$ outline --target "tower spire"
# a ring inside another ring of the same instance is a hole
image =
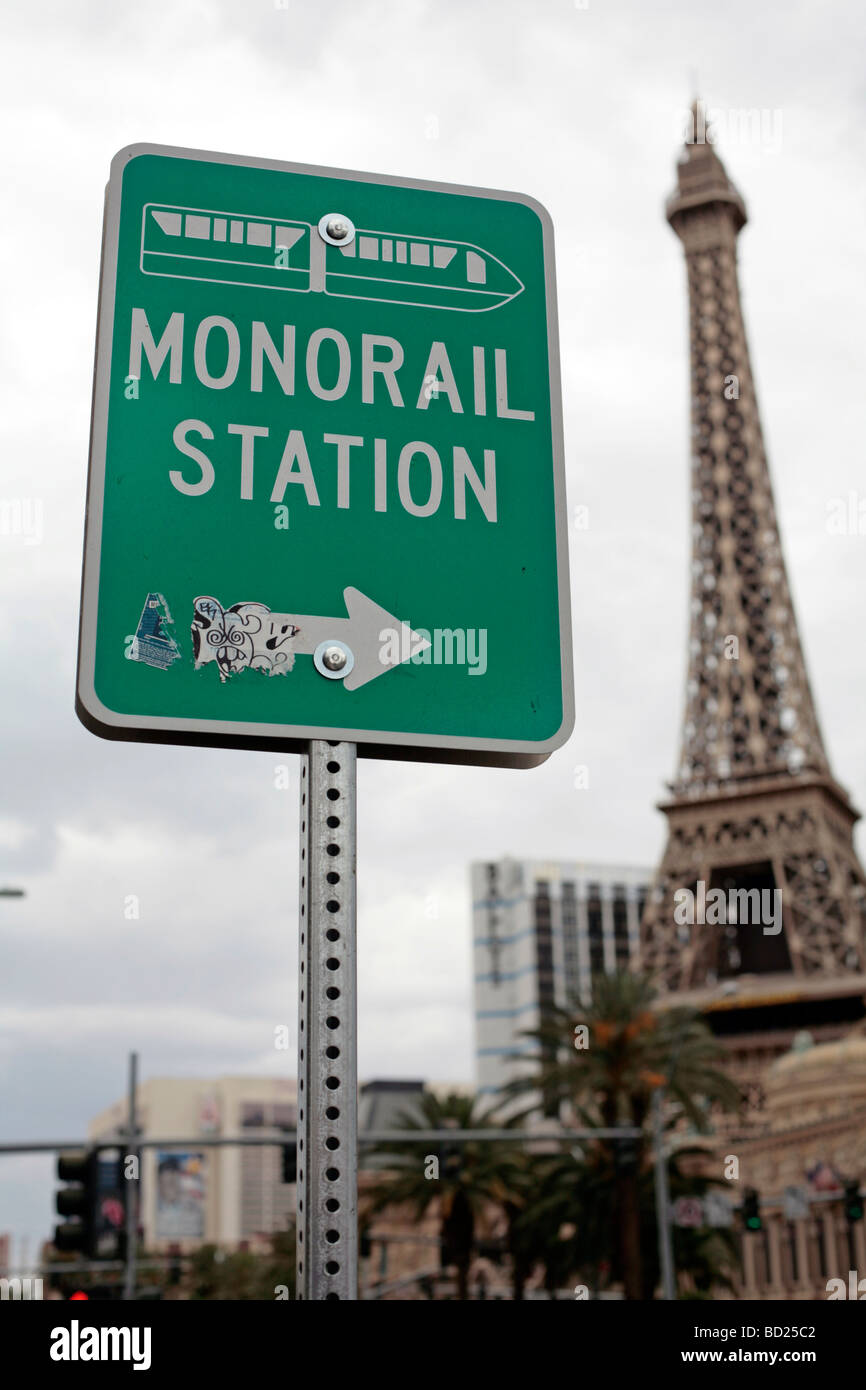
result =
[[[742,198],[729,178],[713,144],[711,123],[707,119],[707,108],[700,98],[695,98],[691,107],[687,135],[677,167],[677,188],[666,204],[666,217],[680,236],[684,235],[680,229],[688,228],[690,243],[694,243],[699,229],[709,232],[711,225],[716,235],[728,231],[728,221],[734,238],[746,222],[746,210]],[[726,209],[728,218],[694,216],[702,210],[707,213],[716,213]],[[730,245],[729,236],[725,240]]]
[[[866,972],[864,945],[866,883],[853,848],[852,831],[857,815],[830,770],[811,693],[786,574],[739,294],[736,239],[746,222],[746,207],[708,136],[704,108],[696,100],[673,195],[666,202],[666,217],[684,247],[688,279],[691,374],[692,577],[687,689],[679,764],[665,810],[670,836],[643,922],[643,959],[669,991],[700,991],[711,1000],[723,978],[762,977],[761,994],[790,992],[793,977],[837,998],[836,1020],[862,1015]],[[694,891],[701,882],[705,890],[777,892],[782,910],[779,925],[716,918],[716,924],[676,920],[678,890]],[[804,1014],[796,1026],[812,1026]]]
[[[692,371],[692,503],[693,549],[689,681],[680,760],[674,791],[701,790],[762,774],[811,772],[830,775],[804,661],[781,546],[740,302],[735,241],[747,218],[745,205],[711,143],[701,138],[700,102],[694,102],[695,139],[685,144],[686,158],[678,165],[678,186],[666,206],[666,217],[684,245],[688,272]]]

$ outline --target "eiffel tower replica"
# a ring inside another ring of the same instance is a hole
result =
[[[701,139],[701,107],[694,103],[692,135],[679,161],[677,189],[666,205],[667,219],[685,247],[690,309],[692,549],[691,610],[687,689],[680,762],[669,796],[659,807],[668,819],[668,842],[643,916],[641,957],[670,1002],[696,1005],[729,1052],[729,1064],[754,1104],[760,1105],[760,1073],[767,1062],[789,1048],[796,1031],[808,1029],[816,1042],[841,1036],[864,1014],[866,882],[851,839],[858,816],[829,768],[803,657],[782,552],[741,308],[737,270],[737,236],[747,220],[745,206],[711,144]],[[716,925],[682,922],[685,888],[699,900],[703,892],[767,890],[766,903],[781,903],[781,929],[768,932],[735,905]]]

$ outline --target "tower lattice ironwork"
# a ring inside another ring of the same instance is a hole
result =
[[[684,246],[688,277],[691,367],[692,582],[687,694],[679,767],[664,805],[670,835],[642,923],[642,957],[665,991],[694,992],[709,1007],[736,1009],[751,991],[756,1007],[742,1013],[741,1032],[774,1031],[779,1040],[799,1025],[828,1036],[863,1011],[866,884],[851,838],[857,815],[830,770],[811,693],[784,564],[741,307],[737,271],[737,236],[747,220],[745,206],[710,142],[687,142],[678,167],[678,187],[665,208],[668,220]],[[703,891],[767,889],[781,892],[782,929],[774,933],[730,911],[714,926],[683,920],[681,888],[698,895]]]

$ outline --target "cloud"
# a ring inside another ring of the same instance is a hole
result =
[[[0,1061],[5,1136],[83,1135],[88,1118],[123,1093],[126,1051],[139,1047],[144,1076],[291,1069],[272,1044],[274,1024],[294,1021],[296,977],[297,791],[276,788],[273,769],[285,756],[100,742],[78,726],[72,704],[103,186],[114,150],[139,139],[532,192],[551,209],[556,230],[570,507],[589,506],[589,530],[570,529],[578,715],[572,742],[540,769],[528,772],[362,762],[359,774],[360,1072],[466,1080],[473,1074],[467,861],[504,854],[654,863],[665,829],[653,807],[675,762],[685,674],[689,527],[687,318],[681,248],[664,223],[661,203],[673,186],[677,133],[695,64],[704,97],[722,110],[781,111],[781,144],[730,138],[720,151],[751,212],[740,246],[744,302],[787,557],[817,698],[836,772],[857,803],[866,804],[866,729],[863,722],[866,537],[828,534],[827,501],[863,487],[861,178],[864,118],[859,72],[863,16],[841,4],[786,8],[784,23],[738,0],[720,10],[689,5],[476,3],[217,3],[189,0],[123,4],[17,6],[8,16],[3,106],[5,215],[0,225],[4,315],[0,331],[0,409],[5,497],[42,499],[45,539],[29,548],[0,536],[1,875],[29,890],[26,900],[0,900],[3,959],[0,998],[10,1017]],[[51,1220],[44,1159],[2,1171],[0,1226],[43,1237]],[[128,895],[140,897],[139,919],[123,916]],[[575,788],[575,766],[589,768],[589,789]]]

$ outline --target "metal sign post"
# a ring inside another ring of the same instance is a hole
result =
[[[297,1297],[306,1300],[357,1299],[357,1090],[356,967],[356,750],[353,743],[313,740],[300,763],[300,923],[298,1073]]]

